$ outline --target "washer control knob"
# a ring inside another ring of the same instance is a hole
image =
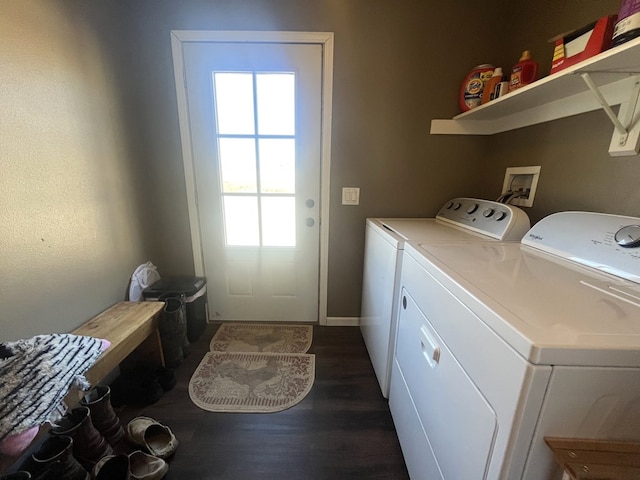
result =
[[[456,202],[453,207],[454,210],[459,210],[461,206],[461,203]]]
[[[451,209],[453,207],[454,203],[450,201],[450,202],[447,203],[446,208],[447,209]]]
[[[471,214],[477,211],[479,207],[477,203],[475,203],[473,204],[466,209],[468,210],[466,210],[468,214]]]
[[[640,246],[640,225],[628,225],[619,229],[615,234],[615,239],[618,244],[622,247],[629,248]]]
[[[506,212],[502,211],[498,211],[495,215],[495,219],[496,221],[500,221],[506,218],[507,214]]]
[[[487,208],[487,209],[483,211],[483,216],[487,218],[490,218],[495,212],[496,211],[492,208]]]

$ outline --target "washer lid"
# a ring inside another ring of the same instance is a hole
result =
[[[633,366],[640,367],[640,285],[519,244],[494,242],[463,245],[407,245],[406,250],[482,320],[524,357],[534,364]]]
[[[637,244],[640,227],[640,218],[589,212],[561,212],[547,216],[530,229],[522,240],[524,244],[543,251],[635,282],[640,284],[640,248]]]
[[[466,230],[459,229],[452,225],[438,222],[434,219],[408,218],[380,218],[375,220],[379,222],[382,226],[398,235],[406,241],[426,241],[433,243],[461,242],[482,240],[489,241],[494,241],[490,237]]]

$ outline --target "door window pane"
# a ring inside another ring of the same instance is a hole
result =
[[[258,219],[258,210],[257,197],[251,196],[223,196],[226,244],[230,246],[258,246],[260,242],[259,240]]]
[[[293,73],[264,73],[256,75],[257,106],[258,116],[258,134],[263,135],[295,135],[295,77]]]
[[[263,193],[295,193],[295,139],[260,139],[259,144],[261,191]]]
[[[294,197],[262,197],[261,201],[262,213],[263,237],[263,245],[268,246],[292,247],[296,245],[295,224],[295,201]]]
[[[254,134],[253,76],[251,72],[243,73],[215,72],[214,77],[215,102],[217,122],[217,130],[219,134],[245,134],[250,135]]]
[[[239,138],[219,138],[219,151],[222,182],[222,189],[224,193],[256,193],[257,189],[255,143],[253,139]]]
[[[286,72],[213,72],[217,126],[218,157],[222,190],[226,246],[267,246],[290,247],[296,245],[295,203],[296,151],[295,126],[295,74]]]

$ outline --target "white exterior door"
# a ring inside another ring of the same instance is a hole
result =
[[[321,233],[320,229],[322,136],[323,46],[318,44],[242,42],[194,42],[182,44],[184,75],[198,224],[203,272],[207,279],[210,318],[216,320],[317,322],[319,309]]]

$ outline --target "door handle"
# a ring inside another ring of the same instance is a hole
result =
[[[440,358],[440,348],[435,341],[427,331],[424,325],[420,328],[421,338],[420,340],[422,352],[430,367],[435,368],[439,362]]]

